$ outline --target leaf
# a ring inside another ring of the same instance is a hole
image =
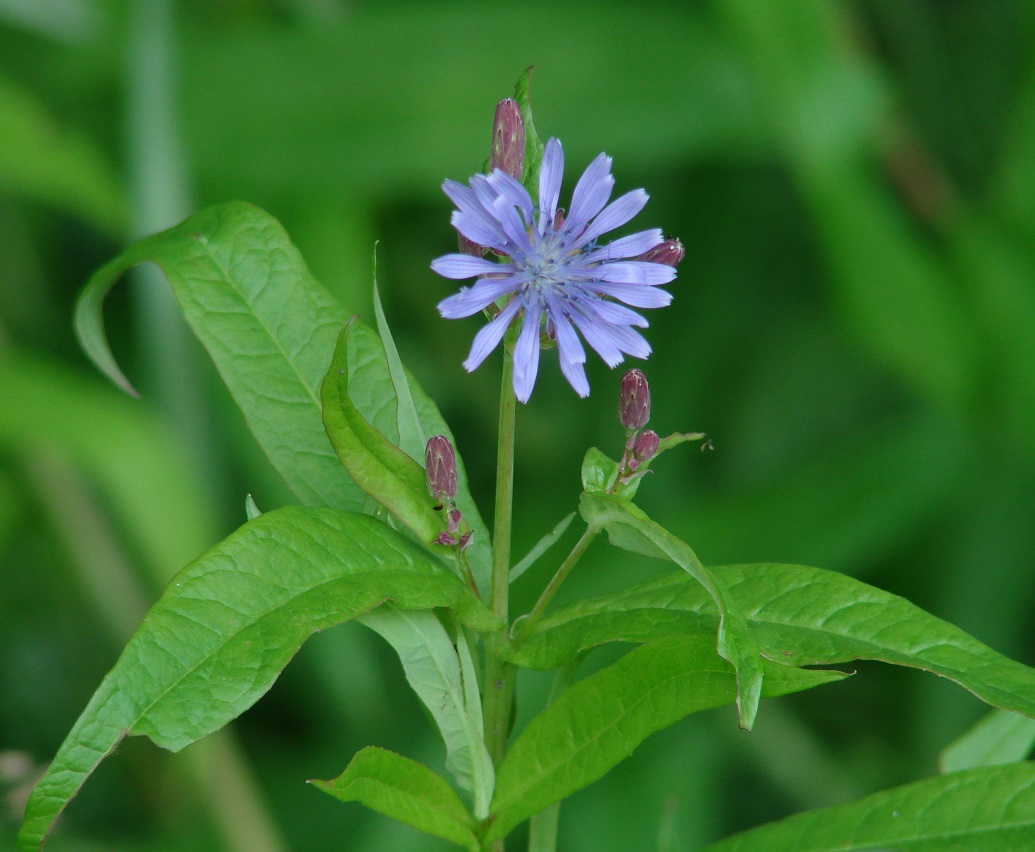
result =
[[[386,750],[368,746],[358,752],[341,775],[330,781],[310,781],[314,786],[344,802],[355,801],[417,829],[477,852],[480,846],[474,834],[474,819],[446,781],[422,764]]]
[[[1021,762],[1030,755],[1035,744],[1035,719],[998,709],[990,712],[969,730],[944,749],[940,756],[939,765],[942,772],[951,772],[979,767]]]
[[[946,774],[871,795],[853,803],[809,811],[731,837],[707,847],[706,852],[830,852],[846,850],[892,849],[913,852],[941,852],[953,849],[969,852],[998,852],[1031,848],[1035,834],[1035,764],[1025,763]]]
[[[531,78],[535,67],[530,65],[515,84],[515,98],[521,110],[526,136],[524,166],[521,180],[533,198],[538,198],[538,185],[540,169],[545,147],[535,128],[531,103]]]
[[[257,440],[287,484],[303,503],[362,512],[366,497],[337,460],[323,427],[319,390],[339,332],[348,315],[312,276],[279,223],[264,211],[239,201],[201,210],[176,227],[137,242],[91,277],[76,307],[76,329],[85,350],[101,370],[126,391],[133,390],[113,358],[104,333],[102,307],[104,297],[124,271],[141,262],[154,262],[163,270],[190,326],[208,351]],[[370,329],[356,321],[349,336],[349,396],[371,425],[398,441],[395,394],[382,342]],[[491,560],[489,537],[469,493],[465,471],[458,457],[458,505],[475,534],[466,553],[477,578],[487,577]],[[410,391],[425,433],[451,435],[434,404],[409,376]]]
[[[714,638],[700,635],[662,639],[636,648],[614,664],[572,686],[557,701],[533,719],[515,741],[497,771],[496,793],[492,805],[493,824],[485,839],[499,839],[526,818],[596,780],[631,753],[649,734],[668,726],[691,713],[733,702],[737,695],[737,680],[731,666],[716,654]],[[765,661],[764,695],[775,696],[803,690],[846,677],[839,671],[807,671]]]
[[[462,788],[473,795],[475,816],[480,819],[487,816],[494,783],[493,765],[485,745],[480,702],[475,689],[474,701],[465,684],[458,652],[435,614],[426,610],[409,612],[385,605],[359,617],[360,622],[377,632],[391,644],[402,660],[408,682],[434,717],[447,749],[446,767]]]
[[[793,665],[832,665],[858,660],[873,660],[927,670],[958,683],[987,703],[1035,718],[1035,671],[990,649],[960,629],[928,613],[903,598],[835,572],[809,567],[762,563],[710,568],[749,620],[765,656]],[[544,617],[511,655],[516,664],[536,668],[557,668],[582,650],[614,640],[644,641],[660,637],[714,630],[719,615],[708,593],[681,572],[671,572],[619,592],[578,602]]]
[[[76,328],[84,349],[105,374],[130,393],[133,389],[113,358],[103,331],[102,300],[121,274],[139,262],[156,262],[167,278],[191,328],[208,351],[254,435],[294,493],[306,504],[358,511],[363,507],[363,494],[341,468],[323,431],[317,392],[346,313],[314,279],[277,221],[257,208],[236,201],[199,212],[177,226],[136,243],[93,275],[81,294],[76,309]]]
[[[427,439],[418,416],[404,368],[384,314],[376,278],[376,254],[375,256],[375,279],[373,287],[373,303],[378,333],[385,351],[389,372],[397,403],[398,446],[406,453],[419,462],[423,457]]]
[[[424,469],[412,458],[366,421],[352,402],[348,390],[348,342],[352,322],[341,330],[331,363],[321,387],[324,425],[334,451],[351,476],[362,489],[414,532],[420,541],[430,545],[444,528],[444,520],[433,508],[434,502],[428,492]]]
[[[55,818],[103,758],[111,753],[125,735],[146,735],[163,748],[176,751],[227,724],[266,693],[289,660],[312,633],[349,620],[390,599],[399,608],[452,607],[460,620],[476,629],[496,629],[497,621],[461,582],[419,546],[370,517],[327,509],[288,507],[262,514],[181,571],[153,608],[87,706],[29,799],[19,839],[21,850],[38,849]]]
[[[720,614],[718,629],[718,654],[732,664],[737,672],[739,724],[750,731],[757,711],[763,679],[758,640],[750,625],[724,587],[698,559],[690,547],[653,522],[633,504],[607,495],[583,492],[580,502],[580,510],[590,529],[605,529],[612,544],[624,549],[675,562],[708,591]]]
[[[526,572],[566,531],[575,517],[575,513],[568,513],[551,531],[541,538],[523,558],[510,569],[508,579],[511,584]]]

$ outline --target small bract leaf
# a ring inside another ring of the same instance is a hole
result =
[[[248,523],[183,570],[173,580],[102,683],[29,798],[19,840],[22,850],[38,849],[55,818],[95,768],[126,735],[146,735],[162,747],[176,751],[225,725],[266,693],[295,652],[312,633],[347,621],[389,600],[402,609],[452,608],[461,621],[477,629],[497,629],[499,621],[450,573],[423,548],[371,517],[325,509],[289,507],[268,512]]]
[[[344,802],[355,801],[424,832],[441,838],[476,852],[480,847],[474,833],[474,819],[446,781],[424,765],[389,751],[375,747],[367,747],[358,752],[342,774],[331,781],[311,781],[314,786]]]
[[[586,453],[582,464],[581,475],[583,490],[590,492],[606,492],[614,483],[618,475],[618,464],[596,448],[590,448]]]
[[[556,702],[534,718],[517,738],[497,771],[496,793],[492,805],[492,826],[485,839],[501,838],[521,821],[599,778],[631,753],[650,734],[672,724],[689,714],[736,701],[738,681],[731,666],[716,654],[714,637],[700,635],[659,640],[636,648],[616,663],[570,687]],[[804,670],[765,662],[765,696],[774,696],[799,691],[846,677],[842,672]]]
[[[908,850],[912,852],[942,852],[946,850],[965,850],[969,852],[1000,852],[1032,848],[1035,837],[1035,764],[1023,763],[946,774],[871,795],[853,803],[809,811],[733,836],[708,847],[705,852],[837,852],[844,850]]]

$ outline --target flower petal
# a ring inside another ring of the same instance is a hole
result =
[[[501,196],[495,201],[494,212],[509,242],[513,249],[508,249],[509,256],[530,256],[535,250],[532,245],[525,227],[518,214],[518,210],[505,198]]]
[[[517,399],[523,403],[527,402],[532,392],[537,375],[540,349],[539,343],[541,307],[536,303],[526,306],[524,323],[515,345],[513,357],[513,386]]]
[[[658,308],[667,306],[671,303],[672,295],[666,291],[641,285],[598,281],[587,285],[587,288],[599,294],[609,296],[632,307],[643,308]]]
[[[596,351],[609,367],[613,368],[624,360],[620,349],[610,332],[612,327],[598,318],[584,315],[575,311],[571,316],[571,321],[579,330],[590,346]]]
[[[458,280],[488,274],[501,272],[501,264],[483,258],[457,253],[443,255],[431,262],[431,269],[444,277]]]
[[[647,320],[639,314],[616,302],[602,299],[588,299],[583,301],[583,307],[597,316],[603,321],[615,325],[635,326],[643,328],[649,327]]]
[[[469,372],[474,371],[499,344],[511,322],[521,307],[521,301],[515,298],[499,314],[476,334],[468,357],[464,362],[463,366]]]
[[[498,169],[488,176],[488,181],[495,190],[512,205],[520,210],[525,220],[526,227],[532,224],[533,218],[533,204],[528,192],[522,184],[511,176]]]
[[[451,216],[451,223],[456,230],[465,237],[479,245],[490,247],[500,251],[505,251],[508,241],[498,222],[484,215],[479,215],[471,211],[455,210]]]
[[[582,258],[582,263],[587,264],[632,258],[641,255],[664,242],[664,238],[661,229],[650,229],[617,239],[604,246],[593,251]]]
[[[617,283],[626,283],[652,286],[669,283],[677,276],[675,268],[662,264],[645,261],[622,261],[613,263],[602,264],[597,270],[599,280]]]
[[[526,273],[518,273],[500,278],[483,278],[470,287],[461,288],[459,292],[441,301],[438,306],[439,313],[446,319],[456,319],[470,316],[481,311],[501,297],[516,290],[528,277]]]
[[[547,226],[552,223],[556,214],[560,188],[563,175],[564,159],[561,143],[555,138],[550,138],[546,144],[541,166],[539,185],[539,208],[538,233],[543,234]]]
[[[571,206],[568,212],[567,223],[575,231],[581,231],[603,208],[610,197],[614,184],[614,179],[610,172],[612,161],[610,157],[602,153],[595,158],[580,177],[573,193]]]
[[[648,201],[649,197],[643,189],[637,189],[625,194],[607,206],[595,219],[586,230],[573,242],[573,248],[580,248],[590,243],[601,235],[625,224],[641,211]]]

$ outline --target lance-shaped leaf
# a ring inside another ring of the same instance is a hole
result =
[[[929,852],[960,849],[969,852],[998,852],[1031,849],[1035,840],[1035,764],[1024,763],[951,773],[874,794],[853,803],[810,811],[730,837],[707,848],[706,852],[831,852],[887,849]]]
[[[422,764],[386,750],[375,747],[367,747],[358,752],[341,776],[329,781],[311,781],[316,787],[344,802],[357,802],[420,830],[476,852],[481,848],[474,833],[474,818],[444,779]]]
[[[360,621],[386,639],[400,656],[409,684],[421,699],[435,720],[447,749],[446,767],[461,787],[473,795],[475,817],[487,817],[494,782],[493,765],[485,744],[480,700],[476,688],[472,696],[465,685],[460,656],[438,618],[430,611],[409,612],[386,605],[359,617]]]
[[[763,675],[758,640],[748,622],[722,584],[700,561],[689,546],[652,521],[632,503],[606,494],[583,492],[580,502],[580,512],[591,530],[604,529],[615,546],[653,557],[672,561],[700,583],[712,598],[720,614],[718,629],[718,654],[733,665],[737,673],[739,724],[749,731],[754,721],[761,692]]]
[[[179,225],[134,244],[92,276],[76,307],[76,329],[85,350],[106,375],[126,390],[133,390],[113,358],[104,333],[102,307],[105,296],[123,273],[138,263],[151,262],[162,268],[192,330],[205,347],[260,445],[290,488],[304,504],[361,512],[366,498],[335,456],[322,424],[320,389],[339,331],[349,315],[313,277],[280,224],[266,212],[245,203],[231,202],[200,211]],[[368,328],[357,321],[349,336],[349,397],[365,418],[392,440],[398,440],[396,393],[381,340]],[[462,462],[458,459],[458,503],[475,535],[466,555],[477,578],[488,577],[490,560],[488,534],[471,499]],[[413,402],[425,433],[451,435],[438,410],[411,377],[407,377]]]
[[[597,779],[630,754],[649,734],[668,726],[691,713],[733,702],[737,695],[737,682],[733,668],[716,654],[714,637],[702,635],[664,639],[640,646],[609,667],[580,681],[530,722],[511,747],[497,772],[496,794],[492,804],[492,825],[485,839],[501,838],[521,821]],[[805,670],[765,662],[764,696],[775,696],[799,691],[846,677],[842,672]]]
[[[127,735],[146,735],[162,747],[176,751],[225,725],[263,696],[301,645],[314,632],[347,621],[390,599],[399,608],[451,607],[462,621],[477,629],[493,629],[497,620],[464,586],[423,548],[370,517],[326,509],[287,507],[258,516],[181,571],[152,609],[83,712],[30,797],[19,840],[22,850],[38,849],[55,818],[102,759]]]
[[[930,671],[958,683],[988,704],[1035,718],[1035,670],[999,654],[960,629],[924,611],[907,600],[836,572],[800,566],[762,563],[714,567],[710,569],[749,620],[765,656],[794,665],[830,665],[859,660],[873,660]],[[517,664],[535,668],[557,668],[581,651],[612,640],[646,641],[657,637],[714,631],[719,613],[707,592],[681,572],[672,571],[622,591],[572,604],[543,618],[511,655]]]
[[[254,434],[277,469],[304,503],[357,511],[363,508],[363,495],[341,467],[323,433],[317,389],[329,362],[336,334],[347,317],[342,307],[313,279],[300,256],[277,221],[259,209],[243,203],[231,203],[203,210],[175,227],[137,242],[94,274],[81,294],[76,310],[76,327],[83,347],[99,367],[115,382],[132,393],[132,387],[114,360],[103,331],[102,300],[123,272],[140,262],[153,262],[163,270],[191,328],[208,351]]]
[[[434,502],[428,493],[424,468],[363,418],[349,397],[348,360],[350,322],[341,330],[331,363],[321,387],[324,425],[331,444],[340,461],[363,490],[412,530],[422,542],[431,544],[445,527],[445,520],[433,508]]]

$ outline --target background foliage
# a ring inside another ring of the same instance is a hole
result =
[[[402,356],[452,424],[483,510],[490,508],[498,363],[467,376],[459,366],[479,321],[443,322],[433,307],[450,289],[427,265],[455,244],[441,179],[466,179],[487,157],[492,107],[532,63],[537,128],[564,140],[571,175],[602,149],[614,156],[618,192],[644,185],[653,197],[641,226],[660,225],[687,244],[672,308],[652,315],[654,429],[708,431],[717,451],[668,453],[639,493],[644,510],[692,545],[705,562],[782,561],[834,568],[909,598],[1013,658],[1032,664],[1035,442],[1035,7],[1023,2],[661,2],[455,2],[3,0],[0,4],[0,597],[0,845],[13,836],[26,781],[52,754],[168,576],[242,522],[246,492],[265,510],[290,502],[169,299],[166,287],[140,270],[107,301],[112,344],[143,399],[125,398],[87,365],[71,333],[71,301],[89,273],[136,236],[172,225],[206,204],[241,197],[282,220],[318,278],[370,323],[371,246],[379,239],[379,282]],[[356,806],[342,806],[302,782],[337,776],[357,749],[374,744],[441,766],[442,750],[386,645],[356,623],[314,637],[268,695],[225,735],[171,756],[142,741],[127,741],[74,802],[48,849],[324,849],[330,836],[354,850],[445,848],[442,844]],[[609,777],[573,797],[562,809],[561,849],[687,847],[805,807],[834,804],[936,772],[937,752],[984,712],[976,698],[932,676],[865,665],[855,679],[763,705],[753,734],[738,732],[731,707],[697,715],[651,738]],[[591,365],[592,397],[580,402],[547,359],[531,404],[519,412],[517,555],[572,510],[584,448],[618,449],[614,402],[620,374]],[[647,573],[637,558],[599,546],[573,576],[564,596],[616,589]],[[517,582],[514,609],[529,607],[548,574],[545,562]],[[545,694],[550,678],[530,673],[526,689]]]

